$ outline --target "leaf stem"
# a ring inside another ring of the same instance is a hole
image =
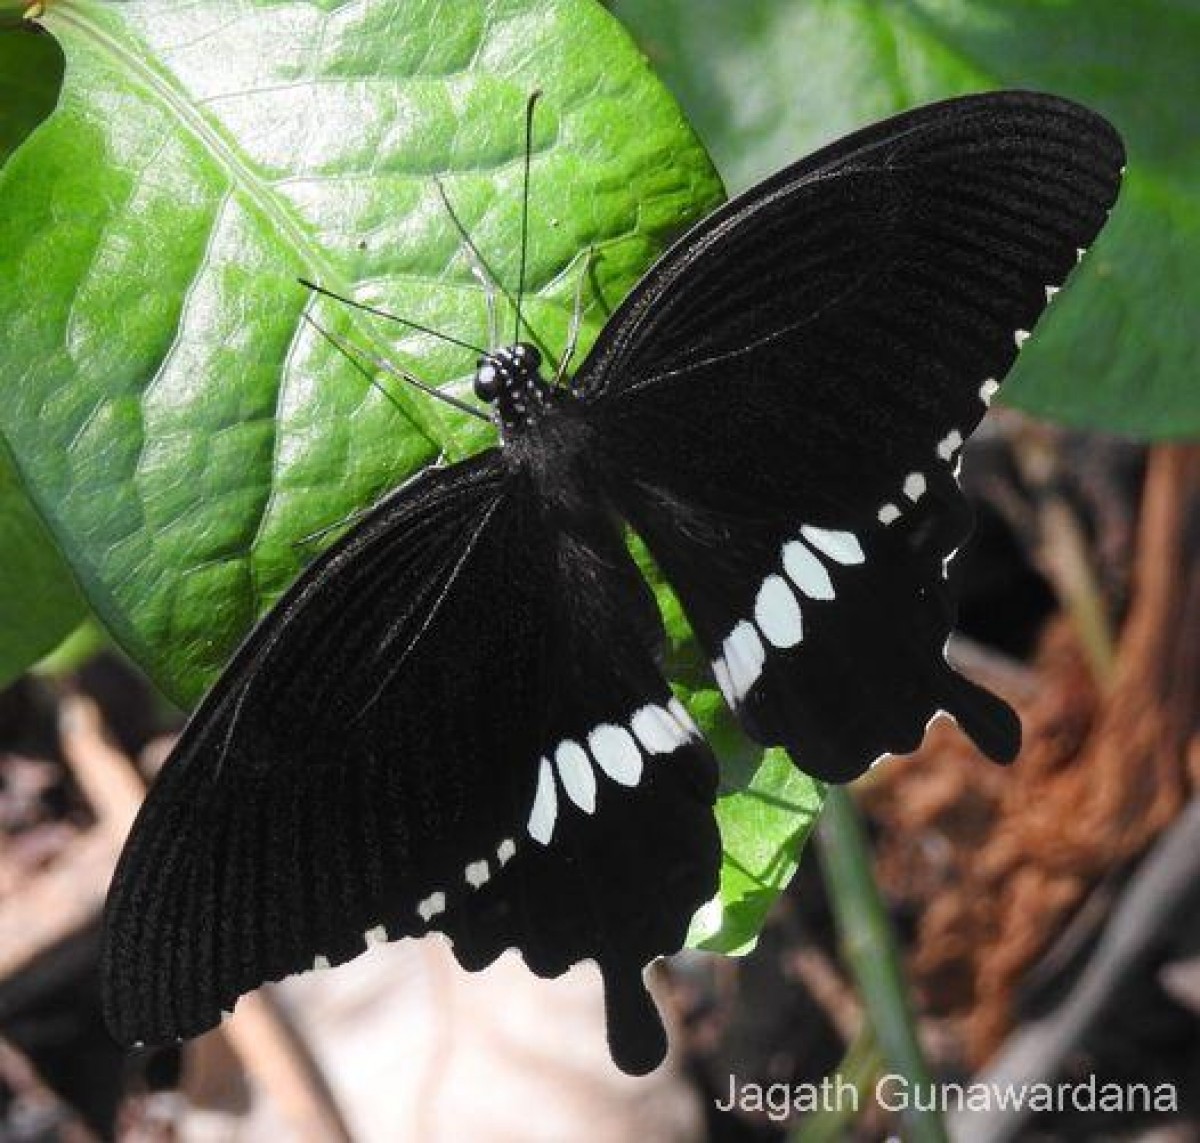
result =
[[[789,1135],[788,1143],[840,1143],[848,1137],[849,1129],[871,1097],[873,1087],[883,1064],[881,1055],[871,1024],[865,1023],[847,1049],[834,1074],[840,1077],[839,1092],[842,1084],[849,1085],[857,1094],[856,1100],[837,1100],[832,1105],[807,1115]]]
[[[1037,504],[1038,543],[1040,560],[1062,607],[1067,612],[1096,683],[1103,690],[1111,684],[1116,662],[1116,640],[1087,538],[1077,514],[1059,486],[1060,458],[1056,439],[1038,425],[1016,438],[1014,453],[1021,475],[1035,493]]]
[[[884,1065],[889,1073],[902,1077],[910,1094],[920,1090],[926,1104],[933,1081],[920,1048],[894,935],[871,866],[869,850],[858,811],[845,789],[830,787],[816,834],[825,880],[844,955],[857,984]],[[941,1115],[933,1110],[922,1110],[912,1105],[902,1113],[905,1139],[911,1143],[948,1143]]]

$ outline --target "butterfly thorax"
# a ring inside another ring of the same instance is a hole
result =
[[[541,357],[536,347],[527,343],[517,343],[480,357],[474,382],[476,396],[493,405],[508,467],[522,474],[552,529],[571,532],[599,513],[605,515],[591,444],[591,429],[579,400],[569,387],[552,384],[540,373]]]
[[[518,343],[483,355],[478,361],[473,390],[479,398],[495,406],[495,415],[504,438],[508,439],[521,434],[542,419],[551,401],[551,386],[540,374],[541,355],[535,346],[525,343]]]

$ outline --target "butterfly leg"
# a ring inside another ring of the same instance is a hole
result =
[[[555,372],[554,385],[563,385],[566,373],[576,353],[582,320],[583,304],[583,291],[591,270],[598,258],[595,248],[590,245],[584,253],[584,264],[577,280],[567,341],[563,356]]]
[[[480,420],[491,422],[491,418],[477,408],[421,380],[411,373],[369,353],[354,343],[333,333],[305,313],[304,320],[332,345],[340,351],[359,373],[391,403],[398,411],[407,416],[407,412],[389,391],[379,383],[375,376],[366,366],[365,362],[380,372],[394,376],[412,385],[420,391]]]

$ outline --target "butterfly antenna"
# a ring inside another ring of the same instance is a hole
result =
[[[595,247],[589,246],[585,252],[583,267],[576,284],[572,313],[568,330],[567,341],[563,356],[555,372],[554,381],[556,385],[562,384],[577,349],[582,320],[584,286],[597,257]]]
[[[373,509],[374,505],[370,505],[364,508],[353,511],[346,516],[330,523],[291,542],[291,546],[295,551],[312,544],[342,527],[355,524],[370,514]]]
[[[426,394],[491,425],[491,418],[475,407],[422,381],[410,373],[373,356],[327,329],[307,314],[302,314],[303,318],[347,358],[356,370],[392,404],[398,411],[407,416],[407,412],[392,395],[363,364],[365,360],[378,371],[389,374],[407,382]]]
[[[535,89],[528,98],[525,111],[525,137],[520,239],[520,258],[517,295],[515,308],[514,343],[519,341],[522,322],[522,303],[524,294],[527,265],[528,243],[528,224],[530,181],[533,135],[533,119],[535,106],[541,95],[541,91]]]
[[[472,352],[477,356],[484,356],[486,351],[477,346],[421,324],[330,290],[305,278],[298,278],[299,283],[312,292],[342,303],[353,308],[396,323]]]
[[[497,321],[496,292],[504,292],[503,288],[473,241],[450,201],[444,185],[440,178],[434,175],[434,182],[445,210],[467,251],[467,259],[472,274],[479,283],[484,293],[487,308],[489,351],[499,348],[499,334]]]
[[[435,177],[434,181],[446,211],[466,249],[472,273],[484,290],[488,306],[489,336],[491,347],[499,347],[499,334],[496,319],[495,297],[498,291],[515,310],[517,306],[515,295],[504,285],[483,256],[451,202],[444,184],[440,178]],[[532,341],[536,343],[546,359],[557,367],[557,358],[547,346],[546,341],[527,319],[524,323]]]

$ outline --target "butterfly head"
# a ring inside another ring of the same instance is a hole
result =
[[[540,373],[541,356],[535,345],[519,343],[486,354],[479,359],[474,380],[474,392],[479,399],[494,405],[502,430],[517,431],[531,424],[539,418],[548,401],[549,386]]]

